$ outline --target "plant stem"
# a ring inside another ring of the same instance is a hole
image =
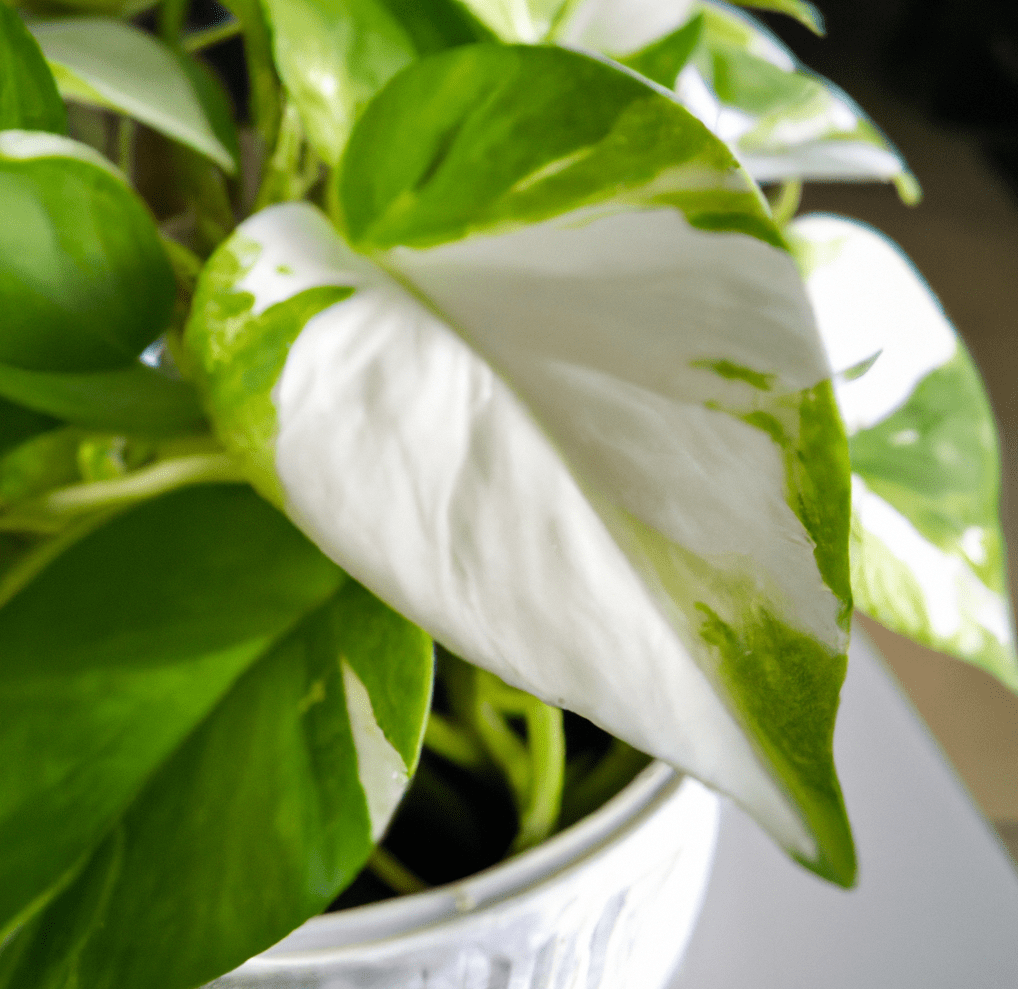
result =
[[[57,532],[74,516],[102,509],[126,506],[191,484],[245,481],[237,460],[225,453],[189,455],[161,461],[120,478],[70,486],[56,490],[10,514],[0,517],[0,530],[12,531]]]
[[[158,17],[158,32],[161,38],[172,47],[178,46],[182,29],[187,16],[189,0],[164,0],[160,7]]]
[[[241,34],[243,30],[241,22],[234,18],[229,18],[220,23],[200,30],[189,33],[183,37],[182,44],[185,51],[193,54],[214,46]]]
[[[789,181],[781,184],[779,191],[772,203],[772,213],[775,223],[782,228],[788,224],[794,217],[800,205],[802,190],[802,183],[798,181]]]
[[[367,863],[367,867],[380,879],[397,893],[406,895],[426,891],[430,887],[411,871],[385,848],[379,845],[375,847]]]
[[[431,751],[452,763],[467,769],[475,769],[485,765],[487,761],[484,750],[471,733],[451,719],[432,711],[429,716],[424,739],[424,743]]]
[[[117,145],[118,165],[130,185],[133,181],[134,159],[134,146],[136,127],[132,119],[123,116],[119,118],[117,129]]]
[[[511,850],[517,852],[539,844],[553,832],[560,814],[565,772],[565,740],[561,710],[547,705],[528,695],[529,704],[525,713],[527,728],[527,745],[531,760],[531,785],[527,802],[521,810],[519,828]]]
[[[267,165],[253,208],[255,212],[275,203],[301,198],[306,189],[302,188],[300,160],[304,145],[303,127],[296,107],[288,100],[284,107],[275,147]]]

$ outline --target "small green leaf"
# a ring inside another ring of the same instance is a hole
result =
[[[3,80],[0,89],[0,129],[38,130],[67,134],[67,113],[39,47],[17,13],[5,4],[0,4],[0,63],[3,67]]]
[[[309,613],[250,667],[176,751],[152,775],[90,857],[77,879],[39,916],[15,933],[0,955],[0,985],[6,989],[49,989],[72,977],[80,984],[135,989],[189,989],[225,972],[276,941],[325,906],[360,870],[417,760],[431,691],[431,641],[351,581],[325,604]],[[391,728],[397,728],[402,748],[387,740]]]
[[[298,109],[313,146],[330,166],[337,165],[353,123],[366,104],[393,75],[416,58],[416,51],[409,37],[380,0],[262,0],[272,27],[276,67]]]
[[[737,6],[748,7],[785,14],[795,19],[808,28],[815,34],[822,36],[825,34],[824,21],[821,13],[813,4],[802,0],[730,0]]]
[[[0,610],[0,875],[0,931],[83,864],[151,776],[212,711],[237,678],[303,618],[334,594],[344,576],[278,514],[244,486],[190,488],[144,504],[74,544]]]
[[[237,170],[239,157],[237,140],[225,99],[214,80],[188,56],[172,50],[157,38],[120,21],[93,17],[34,22],[31,28],[54,72],[63,97],[124,113],[207,156],[231,174]]]
[[[744,230],[773,243],[781,243],[755,187],[745,178],[732,154],[701,123],[672,100],[629,73],[571,51],[548,47],[479,45],[460,48],[420,61],[394,79],[361,116],[345,155],[340,191],[349,237],[358,246],[384,248],[398,243],[423,247],[461,238],[471,232],[531,222],[614,199],[648,205],[668,203],[682,209],[692,224],[710,229],[742,224]]]
[[[978,370],[928,287],[897,248],[878,233],[852,221],[830,217],[806,217],[792,225],[796,240],[806,246],[811,266],[807,281],[821,332],[836,369],[849,369],[878,353],[863,374],[836,377],[837,398],[848,428],[853,477],[852,584],[858,606],[877,620],[923,643],[979,665],[1018,690],[1018,667],[1009,612],[1003,537],[999,520],[999,449],[994,419]]]
[[[702,14],[694,17],[688,22],[669,34],[636,52],[618,60],[655,82],[670,89],[674,87],[678,76],[698,45],[703,30],[704,18]]]
[[[188,435],[205,431],[207,426],[197,393],[189,383],[172,379],[142,364],[116,370],[84,373],[63,373],[31,371],[0,364],[0,395],[41,413],[45,413],[85,428],[108,432],[155,436]]]
[[[748,171],[761,182],[800,180],[894,181],[905,202],[915,202],[919,190],[900,155],[863,112],[838,86],[802,67],[788,48],[750,16],[717,4],[703,3],[697,5],[705,22],[699,45],[677,85],[677,97],[738,152]],[[798,6],[794,4],[760,4],[752,4],[770,9]]]
[[[0,131],[0,200],[4,205],[4,221],[0,226],[0,309],[4,314],[4,331],[0,344],[0,362],[24,369],[46,371],[90,371],[128,365],[166,328],[172,311],[175,289],[173,273],[152,218],[138,197],[126,187],[111,165],[90,148],[66,138],[40,132]]]

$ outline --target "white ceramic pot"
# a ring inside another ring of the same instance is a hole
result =
[[[280,943],[209,985],[209,989],[535,989],[662,989],[677,965],[694,927],[710,875],[718,829],[718,800],[695,780],[681,778],[663,764],[654,763],[601,809],[537,848],[465,880],[422,893],[312,919]]]

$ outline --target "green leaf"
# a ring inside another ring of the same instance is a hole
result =
[[[154,223],[146,208],[104,158],[84,145],[59,136],[27,131],[0,131],[0,199],[4,204],[4,223],[0,225],[0,309],[4,314],[4,332],[0,344],[0,362],[31,371],[91,371],[127,365],[168,326],[175,294],[174,276]]]
[[[273,645],[241,676],[207,717],[150,778],[90,857],[77,879],[45,911],[15,934],[0,955],[0,986],[27,989],[62,986],[71,978],[80,984],[135,989],[193,987],[232,968],[323,909],[362,867],[417,758],[430,695],[431,641],[351,581],[325,604],[313,611]],[[387,739],[392,726],[401,730],[403,747]],[[361,679],[358,669],[372,670],[372,680]]]
[[[653,81],[670,89],[675,86],[678,75],[689,59],[699,43],[703,28],[704,20],[702,14],[694,17],[688,22],[662,38],[634,53],[619,59],[621,63],[626,65]]]
[[[554,48],[478,45],[457,49],[419,62],[391,82],[360,119],[346,153],[339,193],[351,241],[366,249],[404,244],[424,247],[461,238],[471,232],[531,222],[615,199],[638,205],[677,205],[696,226],[735,225],[773,243],[781,243],[756,189],[741,172],[735,158],[698,120],[637,78],[576,53]]]
[[[380,0],[262,0],[272,28],[276,66],[291,98],[296,104],[314,148],[329,165],[337,164],[355,119],[371,98],[395,73],[415,59],[417,53],[408,35]]]
[[[482,24],[457,0],[380,0],[407,33],[417,51],[422,55],[431,54],[448,48],[480,41],[495,40],[494,34]]]
[[[823,18],[820,12],[814,5],[803,0],[731,0],[735,5],[782,13],[792,17],[808,28],[815,34],[823,36],[825,32]]]
[[[677,97],[731,146],[736,148],[748,171],[761,182],[797,180],[877,180],[894,182],[907,203],[919,198],[919,187],[899,154],[864,113],[847,95],[827,80],[802,67],[787,47],[749,16],[714,4],[697,4],[705,23],[700,45],[677,84]],[[794,4],[753,4],[770,10]]]
[[[31,410],[0,397],[0,456],[31,437],[57,426],[60,422],[52,417]]]
[[[849,613],[849,455],[801,280],[757,196],[723,146],[669,97],[629,73],[560,49],[470,46],[417,62],[389,84],[354,127],[339,188],[353,247],[308,203],[271,207],[246,221],[205,267],[185,337],[222,436],[303,529],[350,574],[453,651],[557,706],[574,709],[613,733],[734,795],[795,855],[829,878],[851,883],[855,858],[831,756]],[[236,408],[259,409],[259,431],[233,430]],[[279,326],[267,335],[262,321],[278,312]]]
[[[197,393],[189,383],[172,379],[142,364],[116,370],[84,373],[60,373],[31,371],[0,364],[0,395],[35,410],[89,429],[111,432],[153,436],[189,435],[206,431],[207,426]]]
[[[212,711],[237,678],[303,618],[336,591],[344,576],[282,518],[248,489],[234,486],[187,489],[137,507],[71,547],[0,610],[0,876],[0,929],[75,873],[152,775]]]
[[[5,4],[0,4],[0,62],[4,67],[3,85],[0,89],[0,129],[39,130],[67,134],[67,113],[39,47],[17,13]]]
[[[128,115],[205,155],[232,174],[237,170],[240,152],[226,101],[216,82],[188,56],[174,51],[155,37],[120,21],[98,17],[33,22],[32,30],[52,68],[63,97]]]
[[[849,430],[853,478],[852,588],[859,608],[893,629],[920,642],[982,666],[1013,689],[1018,689],[1018,670],[1009,611],[1003,536],[999,520],[999,450],[994,418],[977,369],[927,285],[893,244],[863,225],[833,217],[807,217],[792,225],[808,264],[808,285],[824,339],[836,369],[852,367],[868,355],[879,354],[863,375],[837,381],[837,398]]]

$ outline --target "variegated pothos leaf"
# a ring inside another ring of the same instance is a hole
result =
[[[792,229],[821,332],[836,371],[864,367],[865,373],[837,378],[836,395],[848,429],[853,475],[852,579],[856,605],[887,626],[925,644],[980,665],[1013,689],[1018,689],[1018,672],[1007,588],[1004,543],[999,520],[999,455],[995,422],[978,370],[929,288],[897,247],[877,232],[857,222],[830,216],[811,216],[794,221]]]
[[[851,882],[855,859],[830,751],[849,617],[847,451],[802,284],[758,193],[722,144],[677,104],[624,72],[560,49],[475,46],[419,62],[391,82],[356,125],[338,190],[348,230],[345,240],[312,205],[269,208],[247,221],[211,260],[200,282],[187,334],[221,437],[248,462],[253,481],[348,572],[451,649],[553,703],[565,706],[735,796],[796,856],[835,880]],[[576,98],[597,110],[581,118],[568,110]]]

